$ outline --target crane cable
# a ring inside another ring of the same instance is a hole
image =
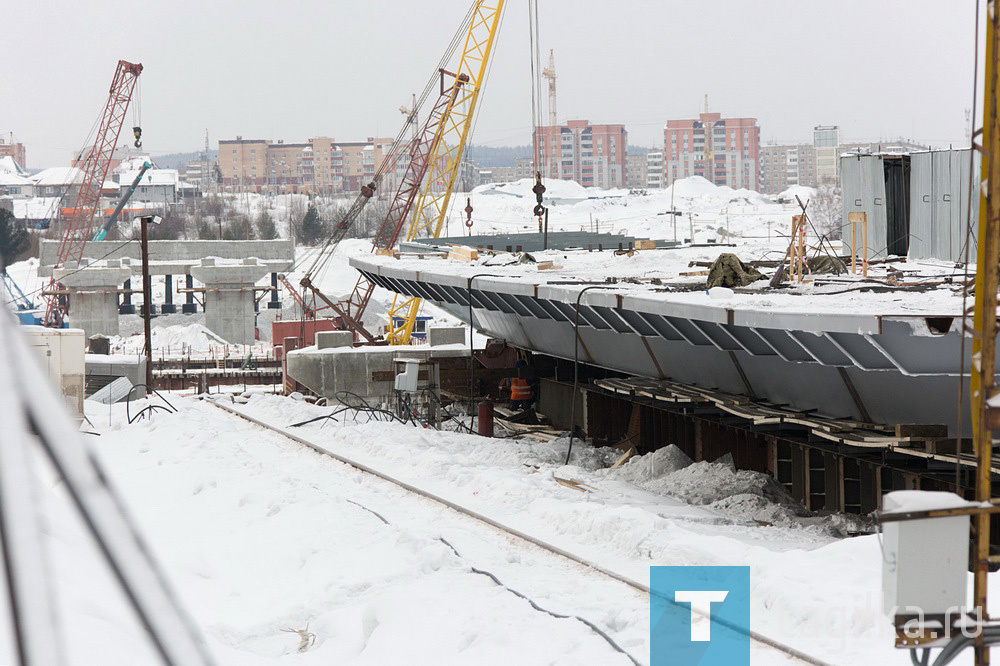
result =
[[[434,70],[417,100],[414,110],[422,108],[439,79],[440,73],[452,58],[463,38],[467,32],[473,18],[478,2],[473,2]],[[409,128],[409,123],[407,118],[375,173],[372,182],[379,183],[389,168],[395,169],[400,150],[405,141],[405,137]],[[327,238],[306,274],[313,275],[320,269],[326,266],[332,257],[331,244],[335,248],[343,234],[339,233],[343,231],[338,224]],[[361,203],[360,199],[365,196],[360,194],[352,207],[353,211]],[[300,266],[293,265],[292,271]],[[346,222],[346,214],[341,223]]]

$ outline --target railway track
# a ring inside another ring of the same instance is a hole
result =
[[[421,488],[415,486],[369,466],[332,451],[312,441],[249,415],[228,405],[212,400],[205,400],[208,404],[231,415],[337,461],[363,473],[370,475],[429,501],[440,505],[467,518],[499,531],[509,540],[525,544],[590,571],[625,586],[633,593],[638,593],[648,598],[651,592],[649,586],[605,567],[584,557],[566,550]],[[748,628],[722,622],[730,629],[749,637],[758,650],[778,653],[785,658],[783,663],[801,663],[816,666],[832,666],[829,662],[819,659]],[[508,588],[513,593],[523,597],[536,609],[557,617],[572,617],[583,622],[599,634],[634,664],[640,663],[634,656],[619,646],[610,637],[588,620],[577,616],[560,615],[539,607],[526,596]],[[362,508],[371,512],[388,525],[386,518],[368,507],[358,504]],[[499,584],[504,585],[491,574],[473,567],[473,572],[486,574]],[[452,543],[439,539],[446,545],[458,554]]]

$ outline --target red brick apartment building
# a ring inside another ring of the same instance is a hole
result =
[[[543,176],[554,179],[575,180],[585,187],[620,188],[627,186],[627,132],[623,124],[610,124],[592,125],[586,120],[571,120],[564,125],[538,127],[535,137],[535,152],[539,155]]]
[[[692,176],[701,176],[718,185],[725,185],[735,188],[758,189],[760,138],[760,129],[755,118],[724,118],[718,113],[701,113],[697,119],[667,121],[664,132],[664,153],[665,183],[668,187],[674,180]]]

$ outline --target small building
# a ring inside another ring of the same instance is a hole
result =
[[[31,178],[34,184],[34,196],[45,197],[63,197],[66,205],[72,206],[75,202],[85,175],[81,169],[74,167],[52,167],[35,174]]]
[[[865,212],[867,228],[867,254],[869,259],[891,255],[956,262],[964,261],[967,242],[969,246],[970,260],[974,261],[979,202],[978,187],[972,187],[970,200],[970,179],[978,185],[981,165],[980,155],[976,153],[970,162],[969,148],[907,153],[846,153],[839,158],[843,196],[843,238],[851,239],[850,213]],[[854,250],[859,256],[863,253],[862,235],[859,229]],[[966,229],[971,219],[972,228],[967,241]]]
[[[414,325],[411,337],[415,339],[422,340],[426,339],[428,324],[433,318],[429,316],[417,316]],[[404,325],[406,320],[402,317],[397,317],[393,316],[393,327],[398,328]]]
[[[132,200],[159,204],[172,205],[180,202],[180,183],[178,171],[174,169],[158,169],[154,168],[146,171],[132,196]],[[118,191],[119,197],[124,195],[140,171],[125,171],[119,174]]]

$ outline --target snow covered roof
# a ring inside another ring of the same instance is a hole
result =
[[[83,171],[75,167],[53,167],[44,170],[30,177],[38,186],[48,186],[74,184],[78,184],[82,182],[83,178]]]
[[[29,174],[10,156],[2,156],[0,159],[0,174],[11,174],[25,177]]]
[[[134,172],[128,182],[130,183],[134,177],[134,173],[140,170],[145,162],[149,162],[155,169],[156,165],[149,155],[138,155],[132,155],[124,157],[119,165],[115,167],[114,174],[124,174],[130,172]]]
[[[171,185],[176,186],[179,181],[179,172],[175,169],[149,169],[143,176],[139,185],[144,186]],[[123,172],[120,174],[119,187],[129,187],[139,173],[138,169],[133,171]]]
[[[14,208],[13,211],[16,219],[29,219],[33,220],[44,219],[51,219],[55,218],[59,209],[60,197],[35,197],[28,199],[14,199],[13,204]]]
[[[28,178],[14,173],[10,173],[0,170],[0,186],[29,186],[33,185],[32,181]]]

